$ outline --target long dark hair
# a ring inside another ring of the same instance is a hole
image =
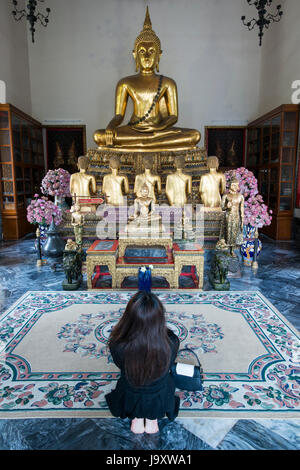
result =
[[[124,364],[125,374],[129,382],[136,386],[141,386],[146,385],[157,379],[167,373],[170,364],[171,350],[165,318],[165,309],[161,302],[155,294],[142,291],[138,291],[129,301],[122,317],[112,331],[109,340],[109,346],[116,344],[124,344]]]

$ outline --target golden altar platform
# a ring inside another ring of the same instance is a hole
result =
[[[179,288],[179,277],[184,266],[191,266],[193,269],[195,284],[195,289],[202,290],[203,286],[204,266],[204,251],[199,244],[192,242],[183,242],[173,243],[166,248],[166,260],[163,262],[158,262],[153,258],[150,263],[144,263],[140,261],[130,262],[125,258],[125,252],[120,253],[119,248],[120,240],[96,240],[87,251],[86,265],[87,281],[88,289],[97,289],[95,280],[101,276],[110,274],[112,281],[112,288],[122,288],[123,281],[129,276],[138,276],[138,270],[141,265],[152,265],[152,277],[159,276],[165,278],[169,284],[169,288]],[[148,246],[158,247],[163,246],[160,239],[148,239]],[[128,243],[136,245],[136,239]],[[107,269],[101,273],[100,267]]]

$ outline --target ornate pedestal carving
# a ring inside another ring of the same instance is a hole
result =
[[[170,289],[175,288],[174,269],[174,265],[170,265],[152,264],[153,267],[152,272],[152,276],[162,276],[168,281]],[[138,275],[138,266],[136,266],[125,264],[123,265],[117,265],[116,276],[116,282],[117,288],[121,288],[123,282],[126,277],[131,276]]]
[[[112,288],[116,288],[116,264],[118,249],[118,241],[112,240],[104,240],[102,241],[98,240],[87,250],[86,267],[87,279],[87,283],[88,289],[92,289],[92,277],[96,266],[107,266],[112,278]]]
[[[198,288],[201,289],[203,288],[204,259],[204,250],[199,246],[195,243],[183,242],[181,243],[174,243],[173,247],[174,265],[174,275],[175,287],[178,288],[179,286],[179,277],[184,266],[195,266],[196,268],[199,280],[198,283]]]
[[[128,245],[122,245],[122,239],[118,240],[99,240],[93,243],[87,252],[86,268],[88,289],[93,289],[92,277],[96,266],[107,266],[112,278],[112,288],[121,288],[123,280],[129,276],[138,276],[139,267],[145,263],[141,262],[129,262],[124,257],[126,246],[138,244],[136,239],[132,240],[128,240]],[[154,259],[151,263],[153,267],[152,272],[152,276],[160,276],[165,278],[169,284],[169,288],[179,288],[179,276],[183,266],[194,266],[196,267],[199,280],[197,288],[202,290],[203,284],[204,260],[204,251],[200,246],[195,243],[189,243],[185,242],[173,244],[171,238],[165,239],[167,258],[163,263]],[[140,239],[141,245],[156,247],[163,245],[162,239],[152,239],[144,240]]]

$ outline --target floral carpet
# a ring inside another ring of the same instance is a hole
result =
[[[105,394],[115,387],[119,372],[113,362],[107,346],[107,340],[111,330],[122,314],[133,292],[119,291],[83,292],[28,292],[3,314],[0,321],[0,418],[111,417],[105,399]],[[230,418],[277,417],[300,417],[300,347],[299,334],[260,292],[209,292],[156,291],[166,308],[168,326],[178,335],[182,347],[187,346],[197,353],[203,368],[203,390],[199,392],[176,391],[180,398],[180,417],[214,417],[221,416]]]

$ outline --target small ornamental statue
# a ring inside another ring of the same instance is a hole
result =
[[[82,268],[82,252],[77,243],[70,239],[68,239],[65,248],[63,256],[63,268],[67,279],[63,283],[63,290],[75,290],[79,288],[82,278],[81,270]]]
[[[81,250],[82,246],[83,228],[85,219],[84,220],[84,215],[81,211],[81,207],[79,203],[75,202],[73,206],[72,206],[70,210],[71,216],[71,224],[73,227],[75,239],[75,241],[79,248],[80,248]]]
[[[217,244],[212,261],[211,270],[209,276],[210,281],[214,289],[221,291],[230,289],[230,283],[227,277],[229,268],[229,264],[232,258],[229,252],[229,247],[225,244],[224,240],[220,240]]]
[[[236,257],[235,248],[243,243],[244,206],[244,197],[239,191],[239,180],[235,177],[230,180],[229,192],[222,197],[221,207],[224,214],[220,230],[219,240],[226,244],[232,257]]]

